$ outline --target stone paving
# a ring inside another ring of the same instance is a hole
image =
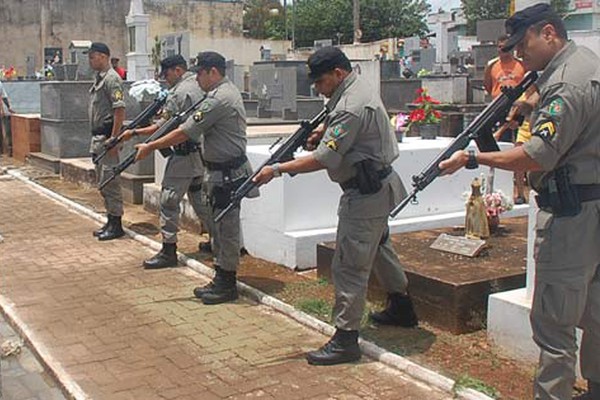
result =
[[[91,234],[97,224],[15,180],[0,180],[0,228],[5,241],[0,246],[1,295],[14,303],[17,314],[70,377],[93,399],[331,399],[411,399],[428,400],[449,399],[453,396],[431,388],[401,373],[364,357],[361,363],[331,367],[312,367],[305,362],[304,353],[323,344],[327,338],[264,306],[242,299],[235,303],[216,306],[204,306],[190,295],[194,287],[205,283],[207,279],[185,267],[159,271],[144,271],[139,263],[153,252],[129,238],[99,243]]]

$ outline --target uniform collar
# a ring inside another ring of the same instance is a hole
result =
[[[344,92],[346,91],[349,86],[356,82],[357,78],[357,75],[353,70],[343,81],[330,98],[328,103],[327,103],[330,109],[334,108]]]
[[[208,92],[212,91],[216,89],[220,86],[226,83],[227,82],[229,82],[229,80],[227,77],[223,77],[223,79],[222,79],[213,85],[209,88]]]
[[[545,85],[551,77],[561,65],[565,63],[572,54],[574,54],[577,49],[576,44],[572,41],[569,40],[565,46],[553,57],[544,70],[544,71],[538,79],[536,83],[536,87],[541,87]]]
[[[190,79],[190,77],[194,77],[195,80],[195,74],[189,71],[186,71],[171,87],[171,89],[173,89],[179,85],[182,82],[186,80]]]

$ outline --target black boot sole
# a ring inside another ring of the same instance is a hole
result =
[[[102,235],[98,236],[98,240],[101,241],[107,241],[117,239],[125,236],[125,232],[119,232],[121,233],[116,233],[112,234],[109,236],[104,236]]]
[[[382,317],[376,316],[373,314],[369,314],[369,320],[373,323],[379,325],[388,326],[392,326],[406,328],[414,328],[418,326],[418,320],[408,322],[406,321],[398,321],[386,316]]]
[[[239,297],[237,291],[234,292],[226,296],[215,297],[209,296],[210,292],[203,295],[202,295],[201,299],[204,305],[214,305],[237,301],[238,297]]]
[[[174,263],[169,263],[157,265],[149,264],[148,265],[145,261],[143,264],[143,268],[148,270],[159,269],[173,268],[178,266],[178,264],[176,260]]]
[[[314,358],[309,352],[306,357],[308,364],[318,366],[329,366],[341,364],[351,363],[358,362],[361,358],[363,354],[354,354],[345,356],[337,358],[331,358],[327,359],[321,358]]]

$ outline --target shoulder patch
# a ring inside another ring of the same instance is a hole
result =
[[[201,105],[200,107],[200,111],[204,111],[202,112],[208,111],[211,107],[212,105],[210,101],[209,100],[205,100]]]
[[[544,122],[537,126],[534,132],[534,135],[538,136],[547,141],[551,139],[554,135],[556,132],[556,127],[554,122],[552,121],[546,121],[548,122]]]
[[[328,128],[328,135],[333,138],[339,138],[339,137],[344,135],[347,131],[347,129],[344,124],[339,124]]]
[[[121,89],[115,89],[113,92],[113,97],[115,101],[119,101],[123,100],[124,97],[123,92]]]
[[[335,140],[330,140],[325,143],[328,148],[336,152],[337,152],[338,148],[338,146]]]
[[[564,103],[563,99],[559,97],[553,100],[548,107],[548,111],[551,116],[556,116],[561,115],[564,109]]]

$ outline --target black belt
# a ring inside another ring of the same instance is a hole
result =
[[[92,131],[92,136],[95,137],[101,136],[104,137],[108,138],[108,137],[112,136],[112,130],[107,132],[101,131]]]
[[[214,171],[227,171],[237,169],[241,167],[248,160],[246,154],[235,158],[229,161],[225,162],[211,162],[205,161],[205,165],[207,169]]]
[[[185,142],[174,146],[173,150],[175,155],[182,156],[186,156],[192,153],[198,152],[198,144],[194,142],[188,141]]]
[[[580,185],[574,185],[577,191],[579,198],[579,202],[587,202],[596,200],[600,200],[600,184],[582,184]],[[535,198],[537,204],[539,208],[547,208],[551,207],[549,194],[547,190],[542,190]]]
[[[357,189],[358,187],[358,183],[355,177],[350,179],[342,183],[340,183],[340,185],[343,191],[350,189]],[[378,178],[381,180],[385,179],[386,177],[390,175],[393,170],[392,166],[388,166],[378,171],[377,172]]]

